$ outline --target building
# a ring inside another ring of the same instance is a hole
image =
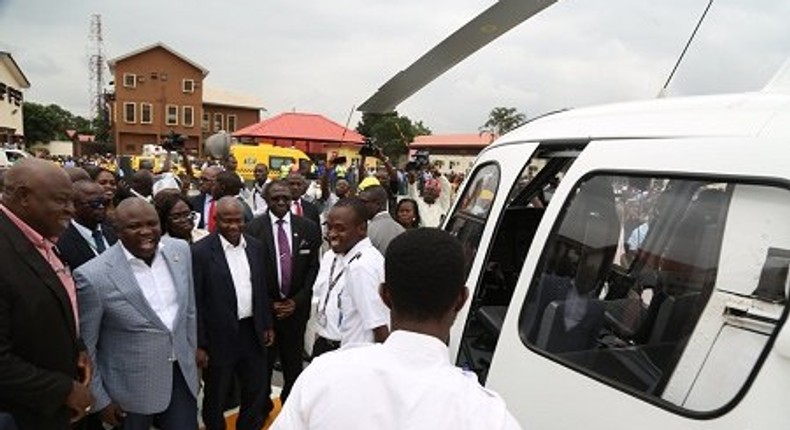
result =
[[[243,143],[265,143],[285,147],[291,147],[301,150],[315,160],[331,159],[337,156],[345,156],[349,162],[360,159],[358,152],[364,141],[364,136],[353,130],[345,127],[319,114],[292,112],[287,112],[241,129],[231,135]]]
[[[239,128],[260,121],[261,103],[250,98],[235,95],[219,90],[212,90],[204,88],[204,80],[210,71],[164,44],[159,42],[113,59],[108,62],[114,80],[115,92],[109,96],[111,127],[117,154],[140,154],[144,144],[161,144],[165,137],[172,131],[185,137],[185,147],[192,154],[201,156],[203,140],[215,131]]]
[[[431,163],[436,163],[442,173],[465,173],[471,168],[475,159],[480,151],[494,141],[496,137],[488,133],[480,134],[454,134],[417,136],[409,146],[410,152],[427,151]]]
[[[24,142],[23,111],[23,94],[22,90],[30,87],[30,83],[9,52],[0,51],[0,142],[4,146],[16,147],[21,146]]]

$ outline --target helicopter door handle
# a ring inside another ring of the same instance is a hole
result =
[[[753,309],[728,305],[724,307],[723,316],[753,321],[766,324],[771,324],[775,326],[779,324],[779,318],[761,312],[759,313]]]

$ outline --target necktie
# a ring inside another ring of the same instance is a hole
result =
[[[92,231],[92,236],[95,243],[95,247],[97,254],[100,254],[106,250],[104,239],[101,230],[97,228]]]
[[[212,200],[209,207],[208,221],[206,225],[207,225],[209,232],[213,233],[215,230],[215,223],[216,201]]]
[[[287,235],[283,226],[284,220],[280,219],[277,220],[278,228],[277,236],[279,251],[279,258],[281,274],[281,282],[280,289],[282,296],[287,297],[290,290],[291,282],[292,266],[291,251]]]
[[[301,203],[299,199],[298,199],[294,201],[295,209],[295,214],[298,216],[303,216],[303,211]]]

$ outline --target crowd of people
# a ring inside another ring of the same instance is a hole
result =
[[[382,154],[376,154],[383,166],[372,171],[360,167],[353,175],[338,161],[307,170],[270,174],[268,166],[259,163],[249,188],[237,172],[233,158],[202,166],[198,178],[142,169],[122,175],[98,160],[61,165],[33,157],[18,162],[4,175],[0,213],[0,255],[5,265],[0,274],[0,429],[101,429],[105,425],[126,429],[197,429],[199,414],[207,430],[225,429],[224,411],[238,404],[237,430],[261,429],[274,407],[271,385],[274,368],[281,370],[284,383],[278,396],[284,408],[272,426],[277,429],[350,428],[519,428],[499,397],[478,385],[475,375],[453,367],[447,349],[450,326],[467,299],[460,243],[438,228],[449,207],[455,184],[433,167],[395,169]],[[317,333],[305,346],[305,331],[312,317]],[[435,404],[414,404],[425,397]]]

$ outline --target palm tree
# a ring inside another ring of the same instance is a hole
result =
[[[518,127],[526,122],[526,115],[518,112],[516,108],[496,107],[489,113],[489,119],[479,128],[480,134],[489,133],[492,135],[492,141],[496,136],[500,136]]]

